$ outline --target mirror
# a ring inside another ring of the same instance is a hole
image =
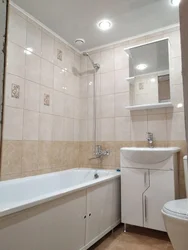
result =
[[[158,41],[154,42],[144,45],[130,48],[125,50],[125,52],[129,58],[129,71],[130,91],[130,97],[131,103],[129,104],[133,106],[135,105],[152,104],[161,103],[165,103],[170,101],[170,95],[169,60],[169,44],[168,39]]]

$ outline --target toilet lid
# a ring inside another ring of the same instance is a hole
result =
[[[172,216],[175,217],[186,219],[188,220],[188,199],[183,199],[181,200],[177,200],[171,201],[165,204],[163,208],[163,212]]]

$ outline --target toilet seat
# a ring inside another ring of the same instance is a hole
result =
[[[162,210],[162,214],[163,212],[165,215],[173,217],[179,219],[188,220],[188,199],[180,199],[182,200],[177,200],[171,201],[165,204]]]

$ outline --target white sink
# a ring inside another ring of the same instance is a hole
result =
[[[176,153],[180,151],[180,148],[176,147],[172,147],[162,148],[163,147],[157,148],[148,148],[130,147],[124,147],[126,148],[121,148],[121,152],[126,159],[132,162],[134,162],[142,164],[154,164],[159,163],[166,160],[171,157],[174,153]]]

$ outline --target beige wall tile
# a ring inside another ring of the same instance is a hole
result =
[[[21,175],[22,169],[22,141],[3,141],[2,149],[2,153],[1,172],[2,176],[6,175],[10,175],[15,174]]]
[[[38,170],[39,151],[38,144],[39,144],[38,141],[33,142],[31,141],[23,141],[22,146],[22,175],[26,173],[33,172],[37,170]]]

